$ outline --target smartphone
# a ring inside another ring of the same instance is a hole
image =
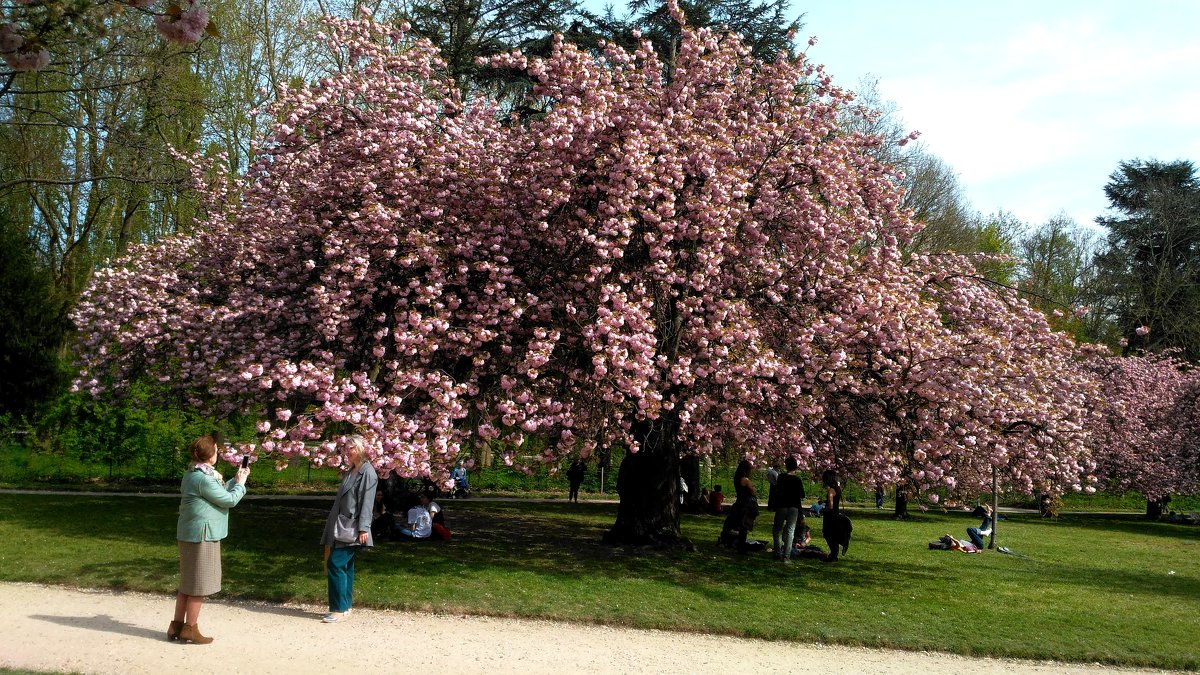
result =
[[[249,455],[243,455],[241,462],[241,467],[243,468],[247,468],[249,463]]]

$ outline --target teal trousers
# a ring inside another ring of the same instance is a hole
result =
[[[330,612],[344,612],[350,609],[352,605],[352,592],[355,569],[353,563],[358,546],[336,547],[331,550],[328,564],[328,586],[329,608]]]

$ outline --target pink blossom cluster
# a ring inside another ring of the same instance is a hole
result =
[[[45,25],[47,13],[54,24],[81,21],[80,17],[95,12],[108,12],[109,2],[75,3],[65,10],[62,3],[17,0],[9,13],[10,22],[0,23],[0,58],[14,71],[21,72],[42,70],[50,64],[51,53],[43,47],[41,38],[32,26]],[[165,39],[185,44],[198,42],[210,26],[210,11],[200,0],[170,0],[163,13],[154,15],[155,28]],[[114,4],[148,11],[157,0],[118,0]]]
[[[47,66],[50,60],[49,52],[33,43],[28,43],[24,37],[13,23],[0,23],[0,58],[13,70],[18,72],[39,70]]]
[[[532,95],[551,104],[545,117],[506,122],[488,100],[463,101],[427,42],[408,43],[397,29],[369,21],[327,19],[327,38],[354,66],[306,87],[281,92],[272,136],[244,177],[204,187],[207,217],[196,233],[140,249],[97,276],[72,316],[82,332],[80,388],[100,396],[148,373],[213,413],[258,415],[257,453],[337,463],[337,445],[350,430],[365,435],[377,467],[410,475],[439,473],[476,447],[498,448],[509,465],[536,446],[539,462],[620,445],[637,452],[703,454],[730,447],[754,458],[795,454],[809,470],[831,467],[916,489],[979,489],[996,470],[1016,490],[1083,488],[1090,473],[1088,400],[1097,390],[1075,347],[1026,304],[979,282],[969,261],[952,255],[906,260],[902,248],[920,228],[903,208],[899,175],[873,158],[881,139],[841,129],[839,117],[853,97],[803,58],[756,62],[736,36],[686,27],[670,80],[648,42],[631,53],[609,44],[594,56],[556,40],[545,60],[514,53],[495,58],[494,65],[525,69],[538,84]]]
[[[171,41],[186,44],[192,44],[200,40],[209,24],[209,9],[198,0],[172,0],[165,13],[154,17],[155,27],[162,36]],[[150,4],[145,0],[132,0],[130,4],[141,7]]]

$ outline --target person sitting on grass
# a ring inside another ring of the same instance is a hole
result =
[[[383,491],[376,491],[373,510],[372,529],[373,538],[378,541],[386,541],[393,540],[396,535],[396,524],[394,516],[387,507]]]
[[[818,545],[814,545],[811,541],[811,527],[806,524],[797,525],[791,556],[794,558],[810,558],[823,559],[826,555],[825,550]]]
[[[451,539],[451,533],[446,526],[443,509],[434,501],[432,500],[432,496],[427,494],[429,500],[426,506],[432,523],[431,528],[431,538],[436,540],[447,541]]]
[[[979,527],[973,527],[967,528],[967,533],[972,543],[976,548],[981,549],[985,548],[983,537],[992,535],[993,522],[992,511],[990,505],[978,505],[973,512],[973,515],[983,518],[982,522]]]
[[[429,512],[432,524],[444,524],[445,522],[443,513],[441,508],[429,493],[425,493],[425,495],[428,499],[426,506],[426,510]]]
[[[427,493],[421,492],[418,496],[418,504],[409,509],[407,516],[407,527],[399,529],[400,539],[411,540],[425,540],[430,537],[432,530],[432,520],[428,507],[431,500]]]
[[[709,513],[716,515],[720,515],[724,513],[724,508],[723,504],[724,500],[724,496],[721,485],[715,485],[713,490],[709,496]]]

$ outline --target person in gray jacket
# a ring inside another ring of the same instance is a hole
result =
[[[185,474],[181,483],[182,496],[177,527],[177,541],[180,554],[180,582],[173,618],[167,632],[168,639],[204,644],[212,643],[213,638],[204,636],[198,628],[198,617],[205,597],[221,590],[222,581],[221,558],[221,541],[228,535],[228,510],[238,504],[245,494],[245,483],[249,473],[249,468],[240,468],[232,479],[224,482],[214,468],[218,454],[215,440],[209,435],[194,440],[189,449],[194,464]]]
[[[322,618],[325,623],[341,622],[351,610],[355,555],[360,547],[373,547],[372,529],[373,507],[378,481],[377,473],[367,457],[365,443],[361,436],[355,435],[347,438],[343,451],[343,466],[345,470],[335,501],[328,516],[321,542],[324,547],[325,566],[328,582],[329,612]]]

